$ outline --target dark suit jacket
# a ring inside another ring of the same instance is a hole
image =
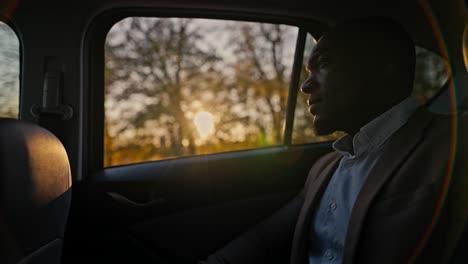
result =
[[[358,196],[352,212],[346,236],[343,263],[347,264],[356,263],[362,264],[369,263],[449,263],[467,220],[468,212],[468,162],[466,153],[468,145],[462,134],[468,124],[454,116],[443,116],[430,113],[420,107],[408,122],[390,138],[379,161],[372,169]],[[308,236],[313,213],[331,176],[341,157],[339,153],[332,152],[319,159],[311,169],[302,192],[282,209],[235,240],[208,258],[207,263],[288,263],[284,256],[290,256],[290,263],[308,263],[308,249],[311,242]],[[458,138],[454,129],[454,122],[458,122]]]

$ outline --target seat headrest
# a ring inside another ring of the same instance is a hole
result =
[[[0,243],[0,262],[5,263],[3,257],[6,253],[10,256],[7,260],[22,259],[46,244],[63,237],[70,204],[71,192],[71,174],[67,154],[61,142],[51,133],[33,123],[4,118],[0,118]],[[7,243],[8,247],[4,247],[3,243]]]

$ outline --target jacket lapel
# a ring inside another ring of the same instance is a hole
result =
[[[432,118],[431,114],[422,107],[415,112],[406,125],[397,131],[390,139],[384,152],[379,160],[370,172],[357,198],[351,214],[346,237],[343,259],[344,264],[354,263],[355,257],[363,222],[369,207],[373,200],[386,182],[407,158],[418,144],[422,138],[423,133],[429,122]]]
[[[310,219],[318,201],[321,197],[325,187],[329,181],[339,162],[342,156],[339,153],[335,152],[331,156],[319,161],[323,164],[316,164],[315,168],[323,168],[321,171],[312,169],[308,177],[313,177],[318,174],[318,176],[305,186],[304,201],[296,226],[294,237],[291,263],[307,263],[307,241],[309,232],[308,232],[310,225]]]

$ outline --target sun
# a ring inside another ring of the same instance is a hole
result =
[[[200,111],[195,114],[194,118],[194,122],[202,140],[205,140],[208,136],[210,134],[214,131],[213,115],[211,113],[204,111]]]

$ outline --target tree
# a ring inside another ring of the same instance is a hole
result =
[[[253,95],[257,107],[257,111],[262,114],[256,125],[260,128],[260,135],[272,134],[271,144],[281,144],[283,127],[286,113],[286,102],[288,95],[297,35],[297,29],[282,25],[251,23],[236,23],[234,29],[239,34],[233,34],[233,42],[236,47],[237,56],[236,67],[236,81],[253,91]],[[312,126],[313,116],[307,111],[308,107],[306,103],[307,96],[299,92],[296,108],[293,133],[293,143],[305,143],[325,141],[335,139],[343,133],[335,133],[324,136],[317,136]],[[306,44],[304,55],[304,62],[308,59],[315,43],[309,34]],[[307,75],[304,66],[301,70],[301,79],[300,84],[304,81]]]
[[[1,60],[0,69],[0,85],[1,89],[0,94],[0,116],[3,116],[16,118],[18,116],[19,104],[19,75],[20,71],[19,64],[19,42],[16,35],[9,26],[1,22],[0,23],[0,62]]]
[[[106,117],[112,116],[112,111],[118,111],[127,118],[118,115],[111,122],[117,123],[112,126],[121,128],[113,132],[114,136],[130,129],[134,130],[130,142],[149,143],[155,140],[153,132],[159,128],[164,128],[159,139],[159,144],[166,146],[166,155],[195,154],[194,126],[184,113],[184,103],[190,100],[191,90],[202,87],[200,80],[217,73],[214,65],[218,59],[213,48],[206,44],[201,47],[200,43],[203,39],[201,30],[188,19],[129,18],[115,25],[121,27],[110,31],[106,45],[106,99],[110,107],[106,107]],[[154,153],[150,150],[145,158],[150,158]]]
[[[251,91],[251,95],[254,99],[257,110],[262,117],[256,120],[256,126],[260,128],[260,133],[264,135],[271,134],[271,144],[280,144],[282,140],[282,134],[286,110],[286,103],[288,92],[290,77],[291,64],[294,50],[295,36],[293,28],[281,25],[253,23],[236,23],[232,28],[232,42],[236,50],[235,80],[242,89]],[[249,98],[243,98],[244,102]]]

